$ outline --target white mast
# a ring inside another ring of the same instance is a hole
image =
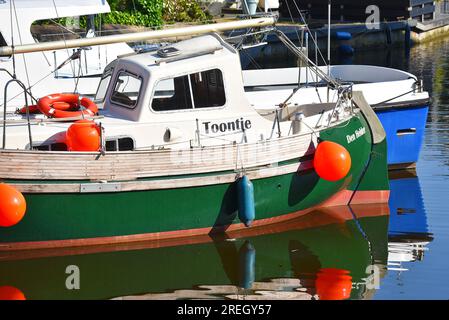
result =
[[[328,41],[327,45],[328,53],[327,51],[328,67],[328,76],[330,76],[330,72],[331,54],[331,0],[328,0]]]
[[[57,41],[22,45],[13,47],[9,46],[0,47],[0,56],[10,56],[16,54],[73,48],[100,45],[116,43],[131,42],[146,40],[155,40],[159,39],[202,34],[214,32],[220,32],[237,29],[274,25],[276,21],[275,17],[264,17],[262,18],[225,22],[212,24],[160,30],[114,35],[90,38],[74,39],[63,41]]]

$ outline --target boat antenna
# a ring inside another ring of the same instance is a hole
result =
[[[66,43],[66,38],[63,30],[61,30],[61,33],[63,38],[64,44],[66,48],[67,56],[69,57],[71,56]],[[74,67],[72,63],[70,63],[71,68],[74,79],[75,89],[75,91],[77,86],[76,73]],[[52,0],[56,15],[56,19],[60,19],[59,13],[56,5],[55,0]],[[81,63],[81,59],[80,62],[78,63]]]
[[[327,55],[328,66],[327,67],[328,72],[328,76],[330,76],[330,72],[331,54],[331,0],[328,0],[328,30]]]
[[[10,19],[11,37],[11,44],[12,54],[13,72],[13,78],[16,79],[16,64],[14,50],[15,46],[14,45],[14,37],[13,18],[13,11],[12,4],[13,6],[13,1],[10,1]]]
[[[293,24],[293,26],[295,22],[293,16],[292,11],[291,13],[290,7],[287,0],[286,2],[285,0],[285,3],[287,7],[290,17],[291,21]],[[294,26],[294,29],[298,40],[301,46],[302,46],[301,40],[298,30],[299,29]]]
[[[297,2],[296,1],[292,1],[295,6],[297,11],[300,16],[301,20],[302,20],[305,27],[309,34],[310,35],[312,35],[313,34],[310,29],[303,14],[298,6]],[[326,60],[323,55],[323,54],[319,48],[317,41],[317,34],[315,31],[315,37],[311,36],[313,42],[317,49],[318,49],[317,52],[321,58],[324,64],[327,64]],[[318,59],[316,59],[317,64],[318,66]]]
[[[331,0],[328,0],[328,34],[327,41],[328,39],[327,46],[327,57],[328,61],[327,66],[327,73],[328,77],[330,77],[330,73],[331,55],[331,6]],[[330,89],[328,84],[327,91],[327,102],[329,102],[329,93]]]
[[[18,37],[19,39],[20,45],[23,45],[21,34],[21,32],[19,24],[18,17],[15,4],[15,0],[12,0],[12,6],[14,13],[15,20],[17,28]],[[22,55],[23,62],[24,64],[24,68],[26,76],[28,86],[27,90],[31,92],[31,84],[28,69],[26,58],[26,56],[24,55]],[[15,75],[15,70],[14,73]]]
[[[304,29],[302,29],[302,34],[301,39],[298,30],[299,29],[294,26],[294,20],[293,15],[290,9],[290,7],[287,0],[285,1],[291,20],[292,24],[293,22],[293,27],[295,31],[296,35],[298,39],[298,42],[301,48],[303,48],[303,41],[304,33]],[[298,89],[299,89],[301,81],[301,67],[302,63],[298,63],[298,86],[297,88],[293,93],[296,93],[297,89]],[[307,75],[307,70],[308,64],[306,64],[306,73]],[[288,98],[287,101],[289,100]],[[284,105],[286,104],[281,104]]]
[[[74,93],[77,93],[78,89],[78,85],[81,73],[82,68],[81,65],[81,49],[79,49],[71,55],[67,46],[66,39],[64,32],[64,29],[62,29],[61,32],[68,57],[67,61],[70,63],[74,81]],[[56,0],[52,0],[55,10],[57,18],[58,19],[60,18],[55,1]],[[76,60],[77,59],[79,60],[78,65],[78,74],[76,74],[74,63],[71,62]],[[83,107],[80,101],[81,98],[78,94],[78,105],[81,111],[83,111]],[[81,112],[82,119],[84,119],[84,112]]]

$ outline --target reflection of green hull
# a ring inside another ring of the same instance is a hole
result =
[[[295,228],[280,233],[264,234],[246,238],[254,249],[246,256],[242,257],[245,238],[234,241],[218,240],[205,243],[137,250],[29,259],[31,260],[4,261],[0,263],[0,286],[9,285],[20,289],[28,299],[100,299],[147,293],[170,292],[179,289],[194,289],[199,285],[242,285],[242,279],[250,277],[254,272],[254,281],[267,281],[274,278],[287,278],[312,279],[320,268],[336,268],[348,270],[355,284],[366,277],[365,268],[374,261],[386,261],[388,216],[361,218],[360,222],[370,243],[362,235],[355,221],[351,221],[306,229],[300,229],[314,223],[310,216],[305,216],[299,219]],[[65,272],[68,265],[77,265],[80,271],[80,290],[66,290],[65,285],[68,276]],[[365,290],[363,286],[352,290],[351,298],[360,298]],[[313,212],[323,221],[329,218],[330,211]],[[242,260],[255,258],[254,270],[248,262],[242,266]],[[307,291],[314,294],[312,287]]]
[[[117,238],[108,240],[109,237],[158,234],[159,239],[165,236],[161,233],[172,231],[179,232],[178,236],[187,235],[181,233],[193,229],[201,229],[199,233],[208,233],[212,226],[216,227],[238,223],[237,214],[237,198],[235,183],[225,183],[205,186],[142,191],[106,193],[63,193],[49,194],[41,193],[25,194],[28,207],[26,217],[15,227],[0,229],[0,244],[15,245],[25,242],[39,241],[47,243],[57,240],[92,239],[104,236],[104,243],[117,241]],[[270,219],[316,206],[342,190],[370,191],[374,192],[388,190],[388,185],[385,152],[385,141],[372,147],[370,130],[364,118],[359,114],[346,124],[326,130],[319,135],[322,139],[338,142],[347,148],[352,158],[352,168],[346,179],[333,183],[319,179],[314,170],[307,170],[300,173],[289,173],[253,180],[256,211],[256,222],[268,223]],[[346,136],[353,133],[361,127],[366,127],[366,135],[348,144]],[[279,166],[294,163],[297,159]],[[372,152],[373,159],[368,161]],[[368,170],[363,172],[368,163]],[[361,176],[363,181],[358,184]]]

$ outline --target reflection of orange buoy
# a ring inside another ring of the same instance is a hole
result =
[[[316,149],[314,157],[314,166],[315,170],[320,177],[325,180],[332,181],[337,181],[343,178],[348,174],[351,167],[351,158],[349,152],[342,146],[336,143],[329,141],[324,141],[319,143]]]
[[[69,151],[98,151],[100,148],[100,129],[98,125],[94,122],[89,120],[78,120],[69,127],[66,134],[66,141],[67,147]]]
[[[9,227],[14,225],[21,221],[25,213],[26,209],[26,202],[21,192],[11,186],[2,183],[0,186],[0,227]]]
[[[10,286],[1,286],[0,289],[0,300],[26,300],[25,295],[18,289],[14,287]]]
[[[341,269],[327,268],[329,269],[320,269],[315,284],[316,288],[316,292],[319,296],[321,300],[340,300],[349,299],[352,287],[352,278],[347,270]]]

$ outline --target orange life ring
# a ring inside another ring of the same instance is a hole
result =
[[[75,104],[71,104],[64,102],[55,102],[52,107],[55,109],[65,111],[75,111],[79,110],[79,107],[77,103]],[[32,114],[39,114],[43,113],[40,110],[38,105],[30,105],[29,108],[29,113]],[[21,115],[26,114],[26,106],[23,107],[17,110],[16,113]]]
[[[98,108],[96,104],[88,98],[84,97],[79,100],[79,94],[53,94],[42,98],[38,102],[38,107],[40,111],[49,117],[56,118],[81,117],[82,116],[91,117],[97,114]],[[73,106],[78,106],[78,102],[87,109],[80,111],[73,110]]]

